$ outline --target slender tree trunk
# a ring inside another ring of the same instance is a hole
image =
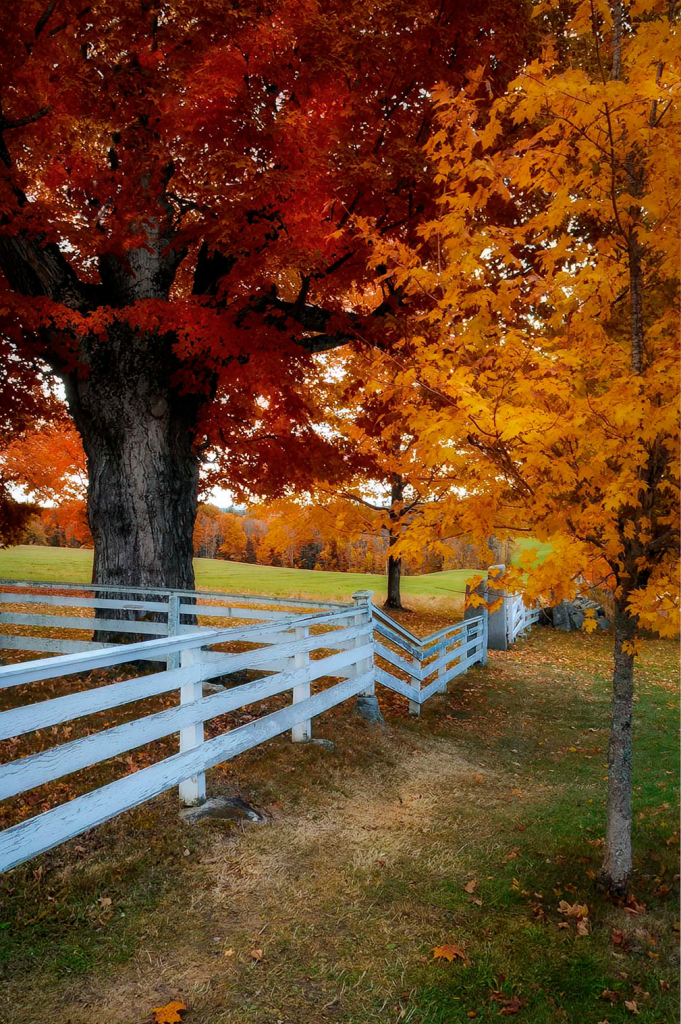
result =
[[[389,513],[389,536],[390,550],[398,542],[401,530],[402,506],[405,485],[401,477],[395,473],[391,489],[391,501]],[[384,607],[392,609],[402,609],[400,587],[401,577],[402,559],[389,554],[387,569],[388,578],[387,597]]]
[[[608,763],[609,767],[604,860],[599,878],[602,885],[614,894],[624,894],[632,868],[631,826],[632,822],[632,734],[634,655],[624,648],[634,640],[636,633],[636,620],[626,611],[626,595],[617,599],[615,617],[615,643],[611,724]]]
[[[130,326],[114,326],[104,341],[97,340],[87,344],[87,372],[65,376],[68,402],[87,454],[89,475],[88,518],[95,546],[93,582],[120,585],[194,589],[192,538],[197,503],[198,460],[191,446],[198,413],[198,400],[180,395],[172,383],[175,366],[172,356],[172,338],[149,333],[134,335]]]
[[[402,609],[400,588],[401,576],[401,558],[396,558],[389,554],[387,572],[388,577],[387,584],[387,599],[383,607],[394,609]]]

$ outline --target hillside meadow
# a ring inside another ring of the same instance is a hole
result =
[[[300,597],[321,600],[347,601],[356,590],[373,590],[375,603],[382,603],[386,596],[386,577],[378,574],[345,573],[284,568],[202,558],[194,559],[197,589],[280,597]],[[7,580],[36,580],[54,582],[86,583],[91,580],[93,550],[21,545],[0,551],[0,578]],[[463,569],[402,578],[403,599],[408,604],[412,601],[420,608],[459,611],[462,606],[467,579],[475,575],[477,570]]]

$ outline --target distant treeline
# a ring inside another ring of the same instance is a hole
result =
[[[259,510],[257,515],[245,510],[223,510],[208,503],[199,506],[194,533],[194,549],[196,557],[215,558],[255,564],[325,570],[383,574],[386,570],[389,536],[386,529],[363,533],[348,539],[324,535],[323,531],[303,518],[291,523],[286,516]],[[87,523],[84,503],[74,502],[39,510],[29,523],[23,541],[29,544],[63,547],[91,547],[92,539]],[[402,572],[407,576],[450,569],[473,568],[507,558],[506,542],[490,538],[484,550],[461,537],[447,540],[447,553],[411,552],[403,558]]]

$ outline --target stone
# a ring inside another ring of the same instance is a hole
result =
[[[610,621],[607,617],[603,616],[598,616],[596,621],[597,623],[597,629],[604,631],[610,629],[611,625]]]
[[[180,818],[187,823],[191,824],[206,819],[230,820],[261,824],[267,821],[266,817],[237,795],[222,794],[209,798],[197,806],[182,809],[179,813]]]
[[[569,612],[568,602],[563,601],[553,608],[553,622],[554,628],[564,631],[569,632],[572,627]]]
[[[315,745],[320,747],[324,750],[330,753],[334,753],[335,749],[335,744],[331,741],[327,739],[321,738],[311,738],[308,742]]]
[[[581,609],[573,604],[568,606],[568,613],[572,629],[577,630],[581,630],[585,620],[585,614]]]
[[[356,702],[356,710],[359,715],[372,724],[385,725],[376,696],[372,696],[358,695]]]
[[[202,686],[203,696],[208,695],[224,691],[228,688],[219,683],[207,681],[208,682],[203,682]]]

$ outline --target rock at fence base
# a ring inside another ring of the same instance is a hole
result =
[[[611,626],[611,621],[604,616],[598,616],[596,621],[597,625],[597,629],[602,630],[608,630]]]
[[[324,750],[330,753],[335,752],[335,744],[331,741],[327,739],[321,738],[311,738],[308,742],[315,745],[320,747]]]
[[[239,796],[225,795],[219,795],[209,798],[199,806],[182,809],[178,814],[186,823],[191,824],[207,819],[242,821],[248,823],[263,823],[267,820],[265,816],[250,805]]]
[[[553,624],[556,629],[569,632],[572,627],[570,617],[568,604],[566,601],[562,601],[561,603],[553,608]]]
[[[204,682],[202,685],[203,694],[208,695],[224,691],[226,688],[225,686],[219,683],[213,682]]]
[[[384,725],[384,720],[380,710],[377,698],[374,696],[363,696],[359,695],[356,701],[356,710],[358,714],[370,723]]]

